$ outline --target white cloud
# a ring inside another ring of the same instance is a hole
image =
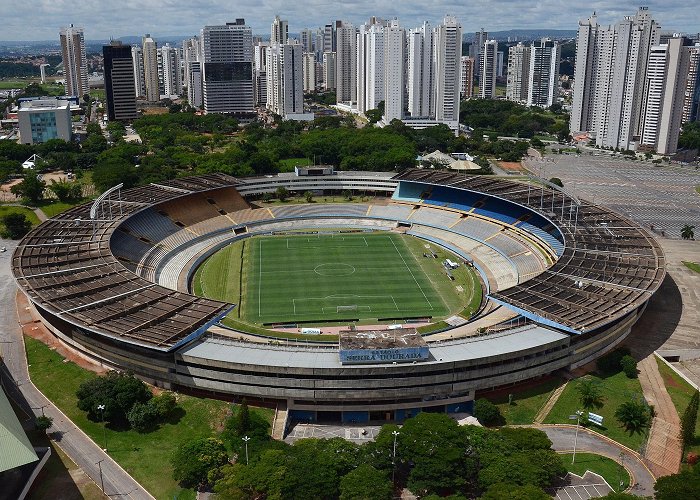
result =
[[[496,0],[487,3],[437,0],[430,2],[423,0],[359,0],[352,2],[333,2],[326,0],[305,0],[298,2],[275,0],[263,0],[232,3],[228,0],[84,0],[78,4],[64,0],[23,0],[20,8],[13,8],[10,15],[5,17],[0,35],[2,40],[55,40],[60,27],[71,23],[85,28],[87,39],[98,39],[151,33],[155,36],[196,34],[205,24],[221,24],[242,16],[258,35],[269,33],[269,24],[276,13],[289,21],[290,32],[296,32],[305,27],[318,27],[340,18],[360,25],[373,15],[385,18],[398,17],[402,24],[408,27],[418,26],[424,20],[438,23],[447,12],[457,16],[466,32],[471,32],[483,27],[489,31],[496,31],[519,28],[577,29],[577,20],[587,18],[595,9],[601,23],[614,23],[636,11],[638,3],[633,1],[593,0],[589,2],[575,2],[560,0],[525,1],[517,0]],[[647,3],[654,17],[664,29],[693,33],[700,31],[700,10],[695,2],[684,0],[648,0]]]

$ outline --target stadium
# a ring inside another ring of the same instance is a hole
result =
[[[222,174],[183,178],[130,189],[115,186],[91,203],[71,209],[41,224],[20,242],[13,256],[13,272],[19,287],[51,332],[67,345],[109,367],[131,371],[157,386],[227,398],[241,398],[278,406],[285,421],[356,422],[403,420],[420,411],[470,412],[477,394],[586,364],[624,340],[665,277],[664,255],[655,239],[632,221],[539,179],[511,180],[416,168],[399,173],[336,172],[308,168],[292,174],[239,179]],[[318,194],[316,203],[257,206],[253,201],[282,187],[297,193],[311,191]],[[318,332],[325,325],[345,325],[341,335],[282,336],[283,327]],[[348,192],[373,195],[370,202],[323,203],[323,194]],[[466,297],[444,294],[459,271]],[[206,280],[200,278],[215,259],[228,261]],[[222,301],[208,287],[218,279],[228,294]],[[417,335],[414,323],[441,326],[424,335]],[[445,269],[426,272],[435,261]]]

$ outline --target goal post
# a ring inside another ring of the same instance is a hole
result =
[[[351,311],[356,311],[358,310],[358,306],[357,304],[353,304],[351,305],[340,305],[336,306],[336,313]]]

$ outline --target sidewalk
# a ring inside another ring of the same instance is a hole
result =
[[[50,430],[56,444],[111,498],[152,499],[151,495],[94,442],[77,427],[33,385],[29,377],[21,325],[19,325],[15,299],[16,287],[10,275],[9,265],[5,262],[0,264],[0,340],[2,344],[3,359],[14,383],[6,384],[7,395],[34,415],[41,414],[42,407],[45,414],[53,418],[53,425]],[[21,315],[25,321],[29,320],[25,327],[30,330],[44,328],[33,321],[25,308]]]
[[[651,354],[638,363],[639,378],[645,398],[649,404],[654,406],[656,416],[653,420],[645,453],[645,457],[650,463],[651,468],[658,477],[677,473],[682,459],[682,445],[679,438],[680,430],[680,421],[675,407],[667,391],[657,366],[655,356]]]

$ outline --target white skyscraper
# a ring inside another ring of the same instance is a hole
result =
[[[482,58],[484,47],[484,45],[488,39],[488,33],[482,27],[480,31],[475,33],[474,39],[469,49],[469,56],[475,59],[475,63],[478,73],[477,78],[479,86],[481,86],[481,82],[482,76],[481,77],[482,65]]]
[[[288,20],[281,20],[278,14],[273,21],[271,26],[271,30],[270,45],[277,44],[286,44],[288,37]]]
[[[479,97],[483,99],[494,99],[496,96],[496,82],[497,70],[496,66],[497,62],[498,44],[496,40],[487,40],[484,45],[484,49],[482,53],[481,75],[479,93]]]
[[[556,102],[560,60],[560,47],[558,42],[543,37],[543,39],[534,43],[530,49],[530,57],[527,87],[527,105],[531,106],[550,107]]]
[[[435,88],[434,31],[426,21],[420,28],[409,30],[408,37],[408,69],[407,76],[408,114],[415,118],[426,118],[434,116]]]
[[[518,44],[509,48],[507,76],[506,99],[512,101],[523,103],[527,102],[528,98],[530,69],[530,56],[531,48],[519,42]]]
[[[146,94],[145,85],[144,69],[142,48],[137,45],[133,45],[131,48],[134,76],[135,90],[137,98],[144,98]]]
[[[146,100],[150,102],[156,102],[160,100],[159,72],[158,71],[158,55],[157,44],[150,34],[146,34],[142,39],[142,46],[144,73],[145,91]]]
[[[650,50],[653,45],[658,45],[660,37],[660,27],[651,17],[646,7],[641,7],[634,16],[626,16],[624,20],[614,26],[603,27],[598,25],[595,16],[579,24],[575,78],[574,98],[570,128],[572,133],[587,131],[594,135],[597,146],[626,149],[635,149],[640,139],[642,123],[643,98]]]
[[[83,28],[75,27],[71,24],[69,27],[63,28],[59,32],[64,70],[65,80],[65,91],[67,96],[77,96],[82,99],[83,95],[89,93],[87,63],[85,47],[84,32]]]
[[[400,26],[398,20],[394,19],[390,23],[384,30],[385,62],[384,95],[385,107],[383,117],[384,123],[389,123],[394,119],[401,119],[404,115],[405,78],[406,44],[405,30]]]
[[[302,46],[297,42],[289,44],[272,44],[267,49],[267,98],[266,107],[286,119],[303,119],[303,91]]]
[[[187,98],[190,105],[196,108],[200,108],[203,106],[202,71],[200,58],[201,48],[199,37],[192,37],[194,38],[183,40],[183,47],[184,69],[184,83],[187,87]]]
[[[336,52],[325,52],[323,55],[323,88],[327,91],[336,89]]]
[[[333,49],[336,53],[335,60],[335,84],[337,99],[337,103],[353,103],[357,101],[356,85],[357,71],[357,48],[356,29],[352,24],[342,21],[336,21],[335,30],[335,48]]]
[[[454,129],[458,128],[460,101],[459,95],[460,85],[460,64],[462,52],[462,30],[456,18],[452,16],[446,16],[442,24],[435,29],[435,84],[436,88],[435,111],[435,118],[438,122],[445,123]]]
[[[178,48],[166,44],[159,49],[160,55],[161,71],[163,86],[163,95],[168,97],[181,95],[183,90],[182,74],[180,52]]]
[[[303,52],[313,52],[314,38],[313,32],[309,28],[305,28],[300,31],[300,44],[301,42]]]
[[[385,45],[384,26],[380,24],[366,24],[360,27],[357,39],[357,109],[363,113],[371,109],[376,109],[380,102],[384,101],[385,82]]]
[[[316,87],[316,65],[315,54],[312,52],[304,52],[302,56],[303,70],[303,89],[305,93],[315,92]]]
[[[237,19],[235,22],[217,26],[205,26],[201,32],[201,37],[203,49],[203,92],[204,108],[207,113],[250,113],[254,111],[253,47],[251,28],[245,25],[245,19]]]
[[[686,123],[699,120],[698,106],[700,103],[700,43],[696,43],[695,45],[687,48],[689,55],[689,67],[684,98],[682,123]]]
[[[690,61],[690,47],[684,46],[685,38],[681,37],[668,39],[666,44],[652,46],[650,50],[646,78],[642,123],[641,144],[661,154],[672,154],[676,151],[682,120],[686,86],[688,80]]]

